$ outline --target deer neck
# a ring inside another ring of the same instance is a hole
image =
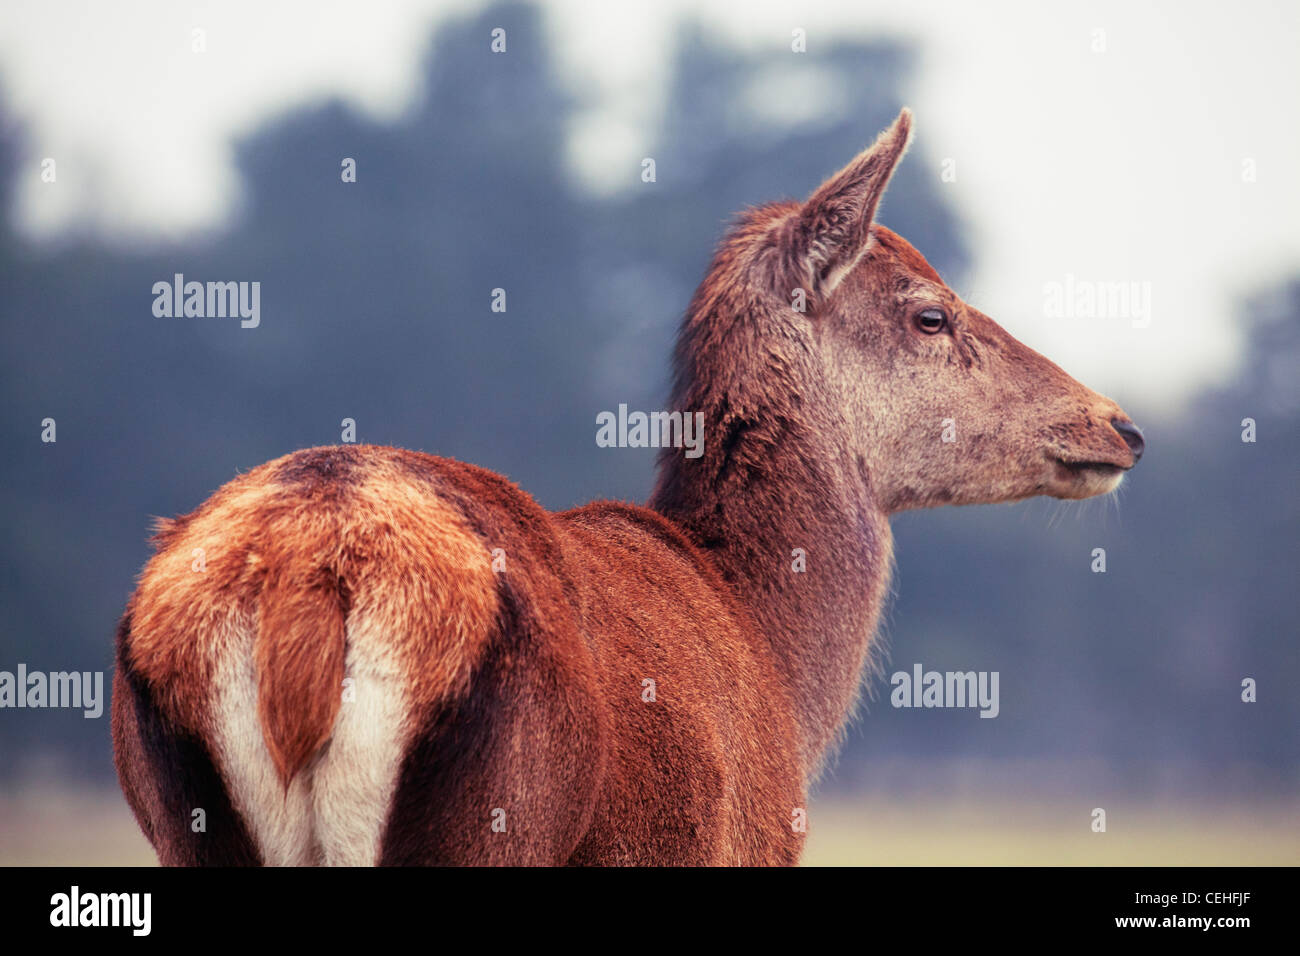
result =
[[[874,633],[887,588],[892,558],[892,538],[887,517],[874,501],[867,466],[833,437],[838,430],[835,422],[803,423],[795,413],[808,407],[807,402],[791,403],[789,392],[763,407],[748,397],[738,407],[733,394],[708,394],[694,407],[705,412],[704,454],[694,460],[666,452],[649,506],[679,525],[707,553],[756,620],[795,705],[806,779],[811,782],[822,767],[850,716],[871,658]],[[737,407],[748,409],[742,417],[731,410]]]

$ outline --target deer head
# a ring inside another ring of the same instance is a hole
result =
[[[876,142],[818,188],[806,202],[773,203],[745,213],[720,246],[683,319],[676,355],[672,408],[703,412],[708,430],[702,457],[688,460],[671,448],[661,455],[659,479],[649,505],[689,532],[744,597],[769,640],[796,698],[807,766],[818,767],[853,704],[888,581],[893,542],[888,516],[896,511],[947,504],[1008,502],[1040,494],[1080,499],[1112,491],[1144,451],[1141,434],[1116,403],[1088,389],[959,298],[910,244],[873,220],[886,186],[908,143],[912,116],[905,109]],[[792,548],[808,555],[806,574],[789,573]]]
[[[810,380],[790,383],[802,396],[821,395],[804,413],[821,417],[818,428],[837,432],[838,442],[856,455],[869,479],[874,500],[886,512],[936,505],[1005,502],[1042,494],[1063,498],[1084,498],[1112,491],[1143,453],[1143,436],[1115,402],[1087,388],[1047,359],[1015,339],[989,317],[961,300],[908,242],[873,220],[889,179],[907,147],[912,115],[904,109],[889,129],[802,204],[782,203],[759,211],[734,234],[715,268],[731,261],[749,289],[749,315],[766,317],[766,335],[785,343],[782,374]]]

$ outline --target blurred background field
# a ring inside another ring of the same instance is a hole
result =
[[[1300,126],[1276,119],[1298,113],[1297,7],[1251,0],[1228,35],[1213,4],[1094,4],[1086,12],[1035,3],[967,4],[753,4],[609,5],[400,2],[378,9],[233,3],[189,7],[144,1],[131,5],[5,4],[0,10],[0,604],[0,670],[111,670],[115,624],[144,560],[152,516],[186,513],[236,473],[300,447],[339,442],[342,418],[356,419],[358,439],[453,456],[501,472],[556,510],[598,497],[644,500],[653,480],[654,450],[597,448],[593,422],[601,409],[662,407],[676,325],[730,216],[747,205],[808,193],[908,104],[916,110],[916,140],[890,188],[880,219],[912,241],[957,292],[1089,385],[1115,398],[1145,428],[1149,452],[1114,498],[1074,505],[1051,501],[906,514],[896,519],[897,571],[882,634],[884,669],[814,802],[807,863],[1296,863],[1300,794],[1300,673],[1296,589],[1300,560]],[[151,858],[114,784],[107,722],[70,711],[0,710],[0,862],[148,862]],[[1000,715],[889,707],[887,674],[919,663],[927,669],[1000,672]],[[262,324],[152,317],[152,285],[179,272],[193,279],[262,282]],[[1151,283],[1151,321],[1046,315],[1043,288],[1066,277]],[[1094,806],[1108,808],[1107,834],[1087,829]],[[58,420],[58,443],[39,441],[44,417]],[[357,159],[357,182],[340,182],[341,158]],[[40,182],[45,157],[58,159],[58,183]],[[489,311],[495,287],[508,289],[508,312]],[[506,55],[488,50],[496,27],[510,37]],[[192,28],[206,28],[207,52],[191,53]],[[641,182],[642,157],[657,160],[657,181]],[[1096,547],[1107,549],[1107,573],[1091,572]],[[806,52],[791,51],[792,29],[806,30]],[[1242,701],[1244,679],[1257,681],[1256,702]]]
[[[1293,866],[1300,865],[1300,803],[1271,800],[1192,802],[1175,794],[1106,799],[1107,832],[1091,831],[1093,803],[1084,794],[1028,795],[991,787],[976,791],[968,787],[952,792],[886,797],[876,791],[856,797],[837,794],[812,801],[803,866],[1057,866]],[[0,795],[0,866],[28,865],[153,866],[156,858],[115,787],[59,789],[58,784]]]
[[[1107,833],[1093,833],[1089,828],[1089,809],[990,796],[976,805],[926,798],[908,803],[834,802],[815,806],[803,866],[916,865],[961,866],[1293,866],[1300,865],[1300,806],[1246,806],[1192,808],[1164,802],[1126,804],[1122,812],[1109,817]]]

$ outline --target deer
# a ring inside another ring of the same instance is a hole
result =
[[[685,313],[675,350],[671,408],[704,415],[707,431],[697,458],[665,446],[647,505],[602,501],[549,513],[505,477],[463,462],[390,447],[350,444],[300,450],[235,477],[188,516],[158,520],[154,548],[117,628],[111,723],[116,768],[125,798],[162,865],[794,865],[802,856],[809,791],[827,766],[859,701],[892,571],[891,515],[912,509],[1050,497],[1077,500],[1113,492],[1145,450],[1141,431],[1115,402],[1089,389],[958,297],[910,243],[875,220],[882,196],[910,141],[912,114],[905,108],[877,140],[801,202],[781,201],[744,212],[727,232]]]

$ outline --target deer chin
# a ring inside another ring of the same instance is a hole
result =
[[[1131,467],[1104,461],[1071,461],[1057,457],[1052,457],[1052,479],[1048,492],[1051,496],[1063,499],[1083,499],[1109,493],[1115,490],[1120,484],[1126,471]]]

